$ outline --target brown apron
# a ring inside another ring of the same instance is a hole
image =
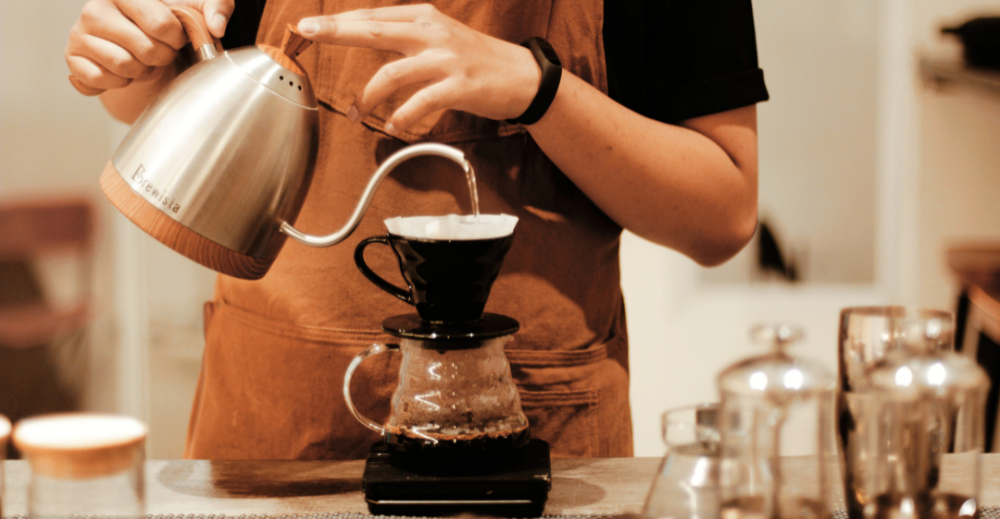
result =
[[[383,122],[414,90],[399,92],[358,125],[344,116],[358,92],[382,65],[399,57],[370,49],[315,45],[301,56],[321,103],[320,132],[321,149],[314,179],[296,227],[313,235],[331,232],[347,220],[377,164],[409,143],[433,140],[462,148],[475,167],[483,213],[509,213],[519,217],[514,243],[485,310],[515,317],[522,327],[506,348],[533,436],[549,441],[556,456],[631,456],[632,450],[624,308],[619,285],[619,228],[554,166],[521,127],[453,111],[436,112],[405,133],[386,134]],[[340,390],[349,361],[368,344],[393,340],[379,331],[382,319],[415,310],[371,285],[354,266],[353,252],[360,239],[385,233],[386,217],[471,212],[465,179],[455,164],[436,157],[421,157],[401,165],[382,185],[357,231],[347,241],[327,249],[313,249],[290,241],[264,279],[250,282],[219,276],[215,301],[206,305],[206,347],[185,453],[188,458],[229,459],[361,458],[378,438],[349,415]],[[602,36],[603,6],[601,0],[449,0],[434,2],[441,11],[479,31],[514,43],[539,35],[551,42],[568,70],[606,92],[606,82]],[[403,3],[390,0],[268,0],[257,42],[279,45],[285,25],[306,16]],[[398,371],[396,353],[370,358],[354,376],[353,396],[361,412],[377,420],[386,418]],[[393,254],[386,248],[374,248],[365,256],[376,271],[403,285]]]

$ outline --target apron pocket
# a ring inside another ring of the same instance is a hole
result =
[[[548,441],[553,457],[595,457],[600,455],[600,435],[598,430],[597,407],[600,401],[600,390],[596,389],[549,391],[532,391],[520,389],[521,406],[529,421],[532,436]]]
[[[185,457],[197,459],[363,459],[379,436],[361,425],[347,410],[342,391],[344,373],[357,353],[373,342],[380,342],[380,333],[300,326],[270,319],[217,301],[206,307],[207,333],[201,373],[192,412]],[[399,368],[399,354],[389,354],[370,359],[359,368],[353,381],[353,398],[360,411],[375,421],[383,422],[388,415]]]

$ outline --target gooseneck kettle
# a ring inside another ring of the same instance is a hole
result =
[[[310,81],[295,57],[311,44],[288,26],[281,49],[263,44],[224,52],[209,32],[201,12],[187,7],[175,6],[170,8],[183,25],[193,45],[197,62],[170,83],[137,120],[102,173],[101,186],[107,197],[127,218],[156,239],[185,256],[209,268],[234,277],[257,280],[266,274],[288,236],[306,245],[321,247],[333,245],[348,237],[359,224],[380,182],[401,162],[419,155],[438,155],[458,163],[468,176],[472,167],[460,150],[437,143],[422,143],[405,148],[388,158],[374,173],[348,222],[339,230],[327,236],[310,236],[292,227],[303,202],[312,177],[318,149],[318,106]],[[80,91],[86,90],[71,78]]]

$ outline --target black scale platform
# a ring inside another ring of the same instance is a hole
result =
[[[532,438],[525,446],[490,459],[456,458],[444,460],[434,456],[393,453],[381,442],[374,445],[369,454],[362,481],[365,498],[372,513],[378,515],[447,515],[457,512],[467,511],[514,517],[537,517],[542,513],[552,482],[548,443]]]

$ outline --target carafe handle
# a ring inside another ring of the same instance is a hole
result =
[[[346,403],[353,416],[366,427],[384,436],[386,432],[385,426],[375,422],[360,413],[356,408],[353,402],[350,392],[350,382],[355,371],[362,362],[369,357],[388,351],[399,351],[399,346],[394,344],[381,344],[377,343],[370,346],[356,356],[347,368],[344,379],[343,392]]]
[[[221,44],[210,32],[203,14],[196,9],[186,6],[170,6],[171,11],[181,24],[190,40],[198,61],[202,61],[213,58],[223,51]],[[76,78],[70,74],[69,81],[81,94],[88,96],[95,96],[103,93],[105,89],[94,88],[85,85]]]
[[[302,244],[314,247],[326,247],[334,245],[349,237],[360,223],[379,185],[390,172],[401,163],[415,157],[429,155],[439,156],[453,161],[461,166],[464,173],[468,175],[472,168],[471,164],[465,157],[463,152],[453,147],[438,143],[420,143],[403,148],[392,155],[377,169],[365,189],[352,215],[346,225],[335,233],[325,236],[315,236],[304,233],[296,229],[288,222],[282,222],[280,231]]]

